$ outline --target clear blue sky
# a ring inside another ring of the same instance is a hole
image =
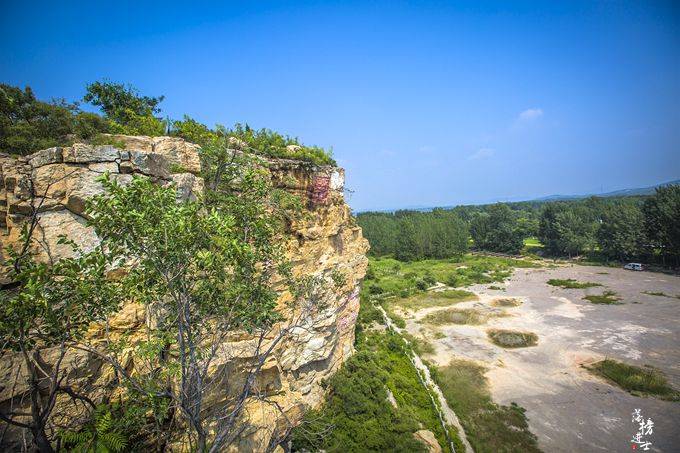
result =
[[[555,194],[597,192],[652,184],[680,177],[680,5],[672,1],[420,2],[172,2],[36,2],[2,0],[0,15],[0,82],[31,86],[40,98],[64,97],[70,101],[82,97],[86,83],[102,78],[131,83],[148,95],[165,94],[164,113],[178,119],[184,112],[208,124],[243,122],[299,136],[305,143],[334,148],[335,157],[347,170],[351,205],[358,210],[412,206],[434,206],[524,198]]]

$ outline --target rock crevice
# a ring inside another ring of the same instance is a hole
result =
[[[325,394],[320,382],[334,373],[353,350],[354,330],[359,308],[359,287],[367,266],[366,252],[369,247],[343,198],[344,170],[333,166],[315,166],[304,162],[280,159],[265,159],[274,184],[302,198],[307,206],[306,216],[289,226],[287,249],[296,275],[313,275],[331,283],[333,274],[342,274],[344,283],[326,286],[323,295],[324,309],[315,314],[306,328],[295,331],[283,342],[263,368],[258,385],[276,401],[289,421],[299,421],[307,408],[319,406]],[[106,171],[121,184],[129,183],[135,174],[152,178],[160,184],[175,184],[179,199],[190,199],[203,191],[204,184],[201,174],[200,148],[177,137],[113,136],[119,147],[105,145],[99,146],[77,143],[71,146],[46,149],[24,157],[0,155],[0,239],[3,248],[18,244],[21,227],[35,209],[38,213],[38,246],[35,251],[40,260],[56,260],[72,253],[68,246],[59,243],[59,235],[65,235],[86,251],[98,245],[98,239],[86,221],[85,204],[87,199],[104,191],[98,179]],[[250,427],[236,449],[249,452],[265,442],[282,424],[281,413],[270,405],[253,401],[247,410]],[[105,379],[101,364],[85,353],[72,353],[65,362],[72,368],[73,385],[85,387]],[[143,306],[131,302],[109,320],[110,328],[133,336],[143,328],[147,315]],[[228,345],[233,353],[216,366],[239,370],[239,360],[248,360],[252,340],[243,334]],[[0,387],[0,407],[17,404],[27,389],[19,376],[17,385]],[[18,357],[4,355],[0,361],[0,381],[13,382],[22,365]],[[224,399],[224,395],[216,394],[206,398],[215,404]],[[5,448],[12,449],[12,436],[5,436]],[[6,273],[2,272],[0,283],[7,283]]]

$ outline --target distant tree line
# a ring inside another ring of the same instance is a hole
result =
[[[474,206],[461,206],[451,209],[436,209],[430,212],[406,211],[361,213],[356,217],[371,245],[371,254],[378,256],[391,255],[400,260],[407,261],[429,258],[446,258],[466,253],[469,245],[478,250],[515,254],[523,251],[525,238],[537,237],[543,245],[543,254],[554,257],[572,257],[588,254],[591,258],[616,261],[634,260],[680,266],[680,185],[660,187],[653,196],[605,198],[592,197],[587,199],[565,201],[504,203]]]

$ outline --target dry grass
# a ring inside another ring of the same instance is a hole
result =
[[[472,309],[443,309],[429,314],[422,319],[422,322],[433,325],[454,324],[458,324],[477,325],[485,323],[488,319],[488,315],[483,314],[476,310]]]
[[[415,295],[408,298],[394,300],[391,303],[406,309],[414,310],[418,310],[423,308],[447,306],[466,301],[479,299],[474,293],[463,290],[445,290],[447,291],[429,292]]]
[[[492,302],[492,305],[496,307],[501,307],[506,308],[517,307],[521,305],[522,301],[518,299],[512,298],[505,298],[501,299],[497,299]]]
[[[487,335],[494,344],[506,348],[517,348],[533,346],[537,345],[538,337],[536,334],[529,332],[523,332],[500,329],[491,329],[487,331]]]

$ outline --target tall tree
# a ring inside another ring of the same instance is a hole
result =
[[[603,254],[610,259],[627,260],[638,257],[644,252],[645,237],[644,218],[638,203],[621,201],[615,204],[607,206],[603,210],[601,222],[597,231],[597,242]]]
[[[676,265],[680,264],[680,184],[657,188],[655,195],[646,200],[643,206],[643,211],[645,218],[645,225],[647,236],[652,242],[652,246],[657,249],[665,262],[671,262]]]

